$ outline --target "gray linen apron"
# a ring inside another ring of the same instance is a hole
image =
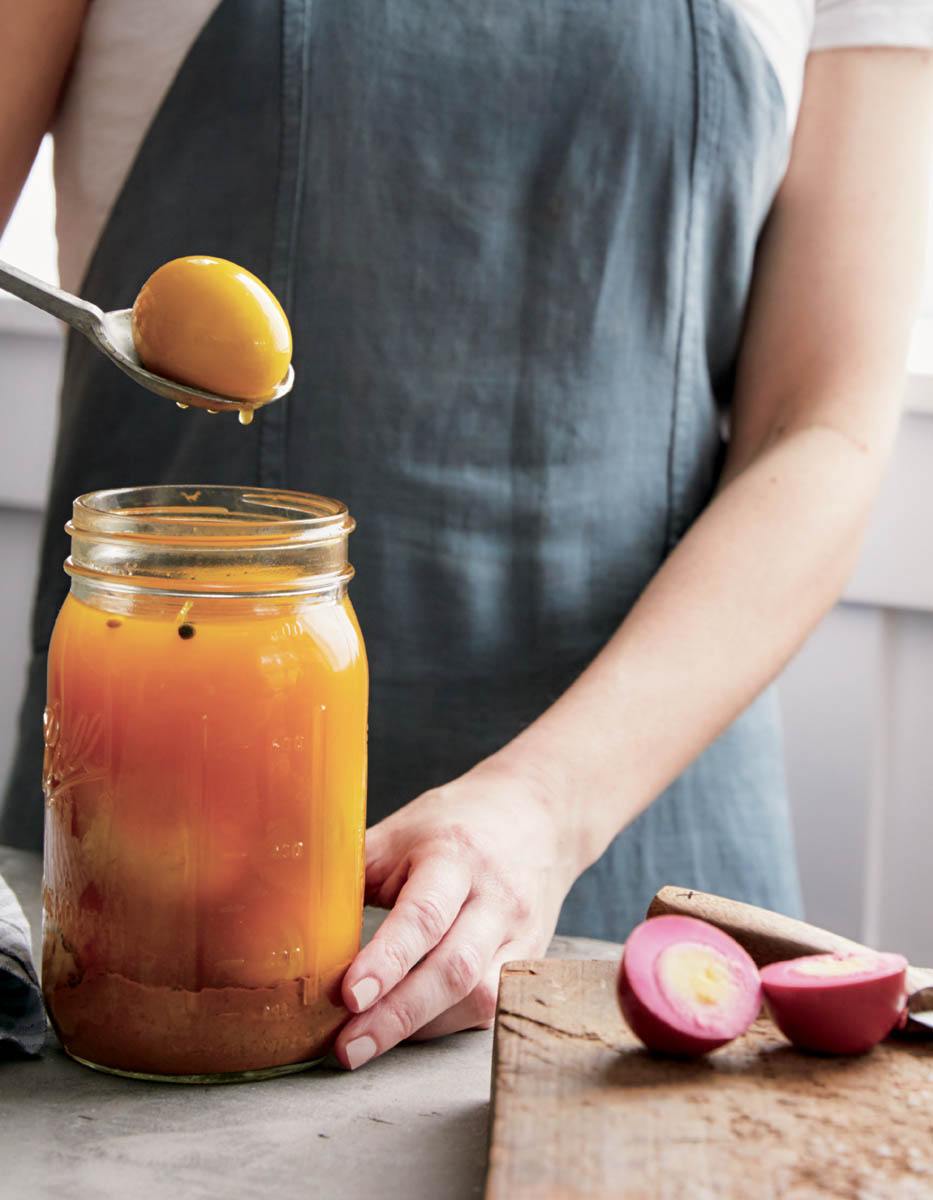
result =
[[[756,240],[785,161],[786,137],[780,89],[758,45],[726,4],[711,0],[281,0],[223,0],[190,52],[146,138],[97,248],[81,293],[107,308],[130,306],[141,283],[161,262],[183,254],[212,253],[247,265],[276,291],[293,323],[297,385],[290,399],[264,409],[250,428],[193,410],[183,413],[138,391],[80,338],[69,338],[58,440],[33,631],[35,656],[22,716],[21,743],[0,835],[18,845],[41,840],[40,736],[47,644],[66,587],[64,526],[73,496],[93,489],[156,482],[255,484],[320,492],[346,500],[359,525],[350,545],[357,576],[350,590],[368,644],[372,681],[369,818],[372,823],[426,788],[454,777],[513,737],[571,682],[606,641],[711,493],[721,459],[721,437]],[[798,899],[773,695],[765,694],[583,874],[566,902],[561,930],[622,939],[658,887],[672,881],[795,912]]]

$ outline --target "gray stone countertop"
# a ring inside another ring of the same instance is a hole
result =
[[[468,1031],[432,1042],[402,1045],[351,1074],[332,1063],[295,1075],[237,1085],[177,1085],[135,1081],[92,1071],[66,1057],[51,1032],[43,1056],[33,1060],[0,1060],[0,1196],[33,1200],[127,1200],[248,1200],[252,1197],[395,1200],[454,1200],[482,1196],[486,1171],[492,1031]],[[39,931],[41,863],[39,856],[0,847],[0,873],[17,895],[31,923],[34,945]],[[619,956],[620,946],[581,938],[554,938],[550,956],[611,959]],[[368,910],[365,925],[369,937],[382,915]]]

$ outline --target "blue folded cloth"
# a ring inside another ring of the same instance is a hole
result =
[[[15,1053],[38,1055],[46,1036],[47,1024],[37,972],[32,960],[29,925],[20,905],[4,879],[0,875],[0,1054]]]

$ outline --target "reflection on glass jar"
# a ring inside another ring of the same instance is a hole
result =
[[[362,639],[346,591],[352,573],[345,556],[352,519],[340,503],[300,494],[215,487],[136,489],[92,494],[75,501],[68,571],[73,581],[51,640],[45,732],[46,828],[42,984],[51,1019],[67,1052],[92,1066],[155,1077],[250,1077],[299,1068],[322,1057],[347,1015],[338,998],[341,977],[360,946],[365,808],[367,671]]]

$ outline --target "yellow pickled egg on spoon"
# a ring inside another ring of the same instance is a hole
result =
[[[142,364],[150,371],[190,387],[245,401],[261,401],[269,398],[288,373],[292,352],[292,337],[287,317],[273,293],[253,273],[227,260],[208,256],[192,256],[173,259],[157,269],[142,286],[131,311],[132,341]]]

